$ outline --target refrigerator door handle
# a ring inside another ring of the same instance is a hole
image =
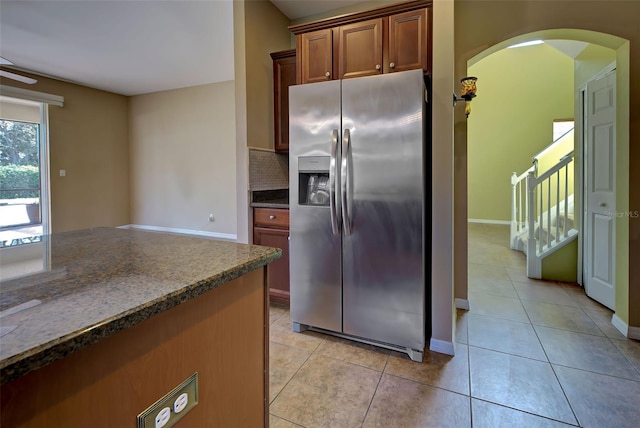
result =
[[[337,174],[339,149],[338,150],[339,138],[338,128],[332,131],[332,139],[330,155],[329,181],[330,193],[330,208],[332,232],[335,236],[340,234],[340,203],[338,195],[340,188],[339,184],[340,180]]]
[[[341,168],[341,185],[342,207],[342,216],[345,235],[351,235],[351,222],[349,200],[348,194],[351,190],[351,186],[349,182],[349,167],[350,145],[351,144],[350,137],[350,129],[344,129],[343,134]]]

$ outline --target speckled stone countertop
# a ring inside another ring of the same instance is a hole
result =
[[[8,382],[160,313],[278,259],[282,255],[279,249],[180,235],[112,228],[96,228],[43,236],[42,245],[50,261],[43,271],[0,281],[0,371],[2,384]]]
[[[288,209],[289,207],[289,203],[288,199],[277,199],[273,200],[257,202],[254,202],[250,203],[251,207],[268,208],[273,208]]]
[[[289,209],[289,189],[280,189],[278,190],[254,191],[252,194],[250,206],[252,207],[275,208]]]

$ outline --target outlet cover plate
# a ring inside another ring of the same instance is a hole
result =
[[[198,373],[196,372],[191,376],[171,391],[157,401],[137,416],[137,428],[155,428],[155,420],[156,416],[163,408],[168,407],[171,409],[170,418],[163,428],[169,428],[173,426],[186,414],[194,407],[198,404]],[[178,414],[174,412],[174,402],[183,393],[187,393],[188,403]]]

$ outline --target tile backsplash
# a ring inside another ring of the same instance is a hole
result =
[[[280,189],[289,189],[288,155],[280,154],[271,151],[249,148],[249,186],[251,191],[271,190]]]

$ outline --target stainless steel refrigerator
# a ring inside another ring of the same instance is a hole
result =
[[[290,310],[294,331],[313,329],[406,352],[414,360],[421,362],[429,323],[426,250],[428,246],[425,238],[427,205],[425,177],[427,131],[426,92],[422,69],[382,75],[292,86],[289,93],[290,129]]]

